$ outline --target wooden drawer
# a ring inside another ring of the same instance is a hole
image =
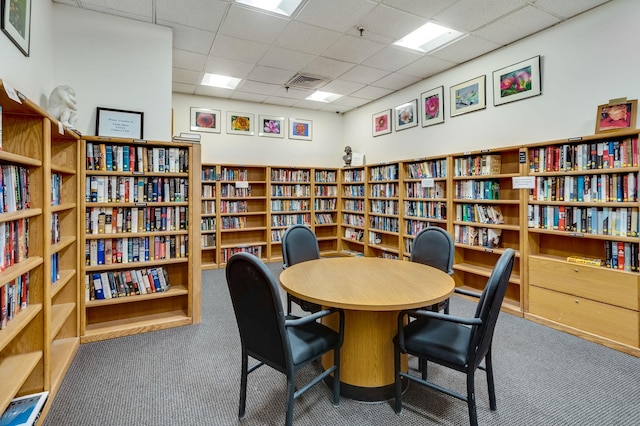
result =
[[[565,261],[529,256],[529,285],[562,292],[588,299],[634,310],[639,310],[639,294],[638,275],[632,273],[607,269],[599,267],[569,263]]]
[[[591,333],[625,344],[635,347],[639,347],[640,315],[637,311],[621,308],[570,295],[536,287],[529,287],[529,312],[535,315],[581,330]]]

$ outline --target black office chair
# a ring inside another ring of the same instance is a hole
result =
[[[463,318],[426,310],[401,311],[398,318],[398,334],[394,340],[395,346],[395,411],[400,414],[402,407],[402,377],[467,402],[471,426],[477,426],[477,417],[474,384],[475,371],[479,368],[486,370],[490,406],[490,410],[496,410],[496,401],[492,365],[491,347],[495,325],[498,317],[514,262],[515,253],[514,249],[506,249],[497,262],[482,294],[478,295],[479,301],[473,318]],[[426,361],[431,361],[446,367],[465,373],[467,382],[467,392],[466,396],[434,383],[427,381]],[[425,361],[421,378],[400,371],[400,362],[401,352],[414,355]],[[405,317],[409,315],[419,318],[405,326]],[[480,365],[484,359],[485,367]]]
[[[320,258],[320,254],[318,242],[316,236],[308,226],[299,224],[288,227],[283,235],[281,244],[283,259],[283,269],[299,263]],[[299,305],[303,311],[310,312],[317,312],[323,309],[320,305],[300,299],[288,293],[287,294],[287,315],[291,314],[292,306],[293,302]]]
[[[293,401],[311,387],[333,374],[333,403],[336,408],[339,404],[340,384],[340,349],[343,343],[344,315],[342,311],[334,309],[324,310],[302,318],[292,319],[285,319],[277,283],[270,271],[260,259],[248,253],[237,253],[230,258],[226,267],[226,278],[238,326],[242,349],[241,384],[239,410],[239,419],[245,415],[248,374],[265,364],[286,375],[287,379],[287,403],[286,426],[293,425]],[[294,380],[296,372],[329,351],[333,351],[334,364],[299,390],[295,389]],[[339,315],[339,328],[337,332],[315,320],[334,313]],[[248,356],[260,361],[248,370]]]
[[[454,243],[450,234],[440,227],[434,226],[430,226],[421,230],[416,236],[414,240],[410,258],[410,261],[420,263],[437,268],[451,275],[453,274],[454,249]],[[427,308],[437,312],[443,310],[447,315],[449,312],[449,299],[446,300]]]

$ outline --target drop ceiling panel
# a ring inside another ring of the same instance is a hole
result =
[[[360,20],[370,12],[378,3],[367,0],[309,0],[300,12],[296,18],[298,21],[316,26],[333,30],[340,32],[344,32],[360,24]]]
[[[362,64],[368,66],[389,71],[395,71],[423,57],[422,54],[405,49],[389,46],[382,50],[363,62]]]
[[[350,69],[354,66],[354,64],[321,57],[315,59],[301,71],[303,72],[325,77],[336,78]]]
[[[269,67],[257,66],[250,73],[247,78],[251,80],[266,83],[277,84],[282,85],[290,79],[294,74],[292,71]]]
[[[264,55],[268,49],[269,45],[246,40],[242,40],[224,35],[218,35],[215,39],[211,52],[211,56],[216,56],[243,62],[252,63],[257,63]]]
[[[222,21],[229,6],[227,2],[215,0],[190,0],[187,7],[183,4],[174,0],[155,0],[156,7],[155,12],[157,20],[174,23],[185,26],[205,30],[210,30],[219,26]],[[131,3],[138,3],[135,1],[128,1]]]
[[[274,42],[288,24],[289,20],[251,10],[232,4],[229,9],[227,16],[222,24],[219,28],[219,33],[247,40],[270,44]]]
[[[285,30],[281,33],[276,42],[277,47],[290,49],[313,54],[319,54],[330,46],[340,37],[340,33],[330,30],[325,29],[294,21],[289,24]]]
[[[225,58],[212,57],[210,56],[205,67],[205,72],[216,74],[220,74],[237,78],[246,78],[255,66],[253,64],[230,60]]]
[[[389,37],[395,41],[403,37],[423,25],[427,23],[427,19],[423,18],[383,5],[379,5],[367,16],[363,20],[362,24],[366,32],[373,32],[384,36]]]
[[[378,87],[389,89],[396,91],[406,87],[421,80],[416,77],[405,75],[398,73],[393,73],[375,82],[374,81],[374,85]]]
[[[551,26],[556,24],[561,21],[554,16],[535,8],[531,6],[527,6],[492,23],[473,33],[473,35],[499,44],[505,45],[514,40],[517,40]]]
[[[563,18],[568,18],[583,12],[604,3],[608,2],[610,0],[538,0],[533,2],[535,6],[543,9]]]
[[[258,63],[261,65],[296,71],[300,70],[310,63],[316,56],[309,54],[288,49],[272,46],[266,53]]]
[[[183,50],[173,49],[172,56],[173,67],[176,68],[201,71],[204,67],[207,59],[207,55],[190,52]]]
[[[269,96],[271,97],[266,98],[264,102],[267,103],[276,105],[287,106],[289,107],[300,101],[297,99],[292,98],[288,98],[273,96]]]
[[[336,79],[328,83],[320,88],[319,90],[337,94],[348,95],[364,87],[364,84],[341,80]]]
[[[459,0],[431,0],[427,1],[423,0],[383,0],[382,3],[389,6],[399,9],[406,12],[420,16],[424,18],[429,19],[444,10],[458,1]]]
[[[195,71],[187,70],[176,68],[172,68],[172,79],[174,82],[190,84],[199,84],[201,80],[201,71]]]
[[[174,81],[172,84],[172,91],[175,92],[181,93],[192,94],[195,92],[196,85],[191,84],[179,83]]]
[[[322,53],[322,56],[343,61],[355,63],[359,63],[363,61],[384,48],[385,45],[371,41],[363,37],[353,36],[346,35],[340,38],[332,45]]]
[[[104,0],[80,0],[79,3],[85,8],[93,10],[97,10],[106,9],[119,16],[134,15],[137,17],[143,17],[148,21],[152,20],[153,4],[153,0],[139,0],[135,1],[125,0],[112,0],[108,1]]]
[[[197,85],[194,94],[198,95],[214,97],[223,98],[230,98],[234,92],[233,90],[218,88],[207,86]]]
[[[447,61],[431,56],[426,56],[398,70],[399,73],[413,76],[421,79],[425,79],[441,72],[447,69],[454,67],[456,63]]]
[[[369,84],[383,77],[389,73],[389,71],[382,70],[362,65],[358,65],[356,66],[340,76],[340,79],[364,84]]]
[[[434,20],[459,31],[469,32],[480,28],[498,18],[520,8],[524,7],[528,3],[524,0],[461,0],[442,12],[434,16]]]
[[[381,88],[373,86],[367,86],[351,94],[352,97],[360,98],[370,100],[374,100],[387,95],[393,92],[392,90],[388,89]]]
[[[443,48],[432,54],[432,56],[447,61],[457,63],[462,63],[482,55],[500,47],[502,45],[471,36],[468,36],[450,45]]]
[[[203,54],[208,54],[213,44],[215,34],[212,32],[181,26],[173,25],[173,48]],[[158,22],[161,24],[170,24],[165,22]]]
[[[261,103],[265,101],[268,97],[268,96],[255,93],[251,93],[234,91],[235,92],[231,95],[231,99],[241,100],[243,101]]]

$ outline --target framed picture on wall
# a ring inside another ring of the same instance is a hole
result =
[[[190,110],[190,130],[193,131],[201,132],[220,133],[221,110],[191,107]]]
[[[441,86],[421,94],[421,109],[422,127],[426,127],[431,125],[443,123],[444,121],[444,87]]]
[[[254,114],[247,113],[233,112],[227,112],[227,134],[254,135]]]
[[[483,75],[450,87],[450,116],[452,117],[479,110],[486,108],[486,93],[485,84],[486,76]]]
[[[292,139],[306,140],[308,141],[312,140],[312,121],[304,119],[290,118],[289,121],[289,138]]]
[[[536,56],[513,65],[497,70],[493,72],[493,82],[494,104],[495,106],[536,96],[541,94],[540,56]]]
[[[265,137],[278,138],[283,138],[286,131],[284,117],[278,117],[263,115],[259,115],[258,123],[259,129],[259,136]]]
[[[610,131],[634,128],[636,127],[637,109],[637,100],[627,100],[625,98],[612,100],[607,104],[598,106],[596,121],[595,133],[604,133]]]
[[[391,133],[392,129],[391,118],[391,110],[389,109],[372,115],[372,133],[374,137],[382,135]]]
[[[399,105],[394,108],[395,120],[395,127],[396,131],[404,130],[408,128],[414,127],[418,125],[417,112],[417,99],[415,99],[410,101],[403,104]]]
[[[30,51],[30,36],[31,14],[31,6],[32,0],[23,0],[19,1],[13,0],[1,0],[1,29],[7,36],[19,49],[25,56],[29,57]]]

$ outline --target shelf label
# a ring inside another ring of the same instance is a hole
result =
[[[569,236],[576,237],[584,237],[584,233],[569,233]]]
[[[236,181],[235,183],[235,187],[238,188],[248,188],[249,186],[249,182],[245,181]]]
[[[10,84],[5,81],[2,82],[6,93],[8,97],[18,103],[22,104],[22,102],[18,96],[17,92],[15,90]]]
[[[58,122],[58,131],[60,135],[64,135],[64,128],[63,124],[59,121]]]
[[[489,253],[493,253],[493,249],[489,248],[485,248],[485,249],[484,251]]]
[[[434,179],[432,178],[424,178],[423,180],[422,178],[420,183],[423,188],[432,188],[435,186]]]
[[[133,139],[133,143],[147,143],[147,140],[141,139]]]
[[[138,207],[146,207],[147,205],[147,203],[136,203],[135,206]]]
[[[584,139],[581,137],[572,137],[567,139],[569,140],[567,141],[580,141]]]
[[[135,171],[134,170],[133,175],[144,175],[144,172],[142,171]]]
[[[513,189],[534,189],[535,187],[535,177],[533,176],[524,176],[520,177],[512,177],[512,185]]]
[[[522,164],[526,164],[526,153],[525,151],[521,151],[520,153],[519,151],[519,163]]]

